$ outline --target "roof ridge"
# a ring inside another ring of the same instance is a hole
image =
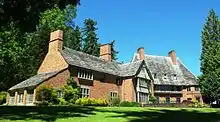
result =
[[[86,55],[99,60],[105,63],[112,62],[120,64],[120,63],[114,60],[110,61],[106,61],[103,59],[99,57],[88,54],[84,52],[75,50],[67,47],[63,47],[68,50],[77,52],[78,53],[82,53],[80,54]]]

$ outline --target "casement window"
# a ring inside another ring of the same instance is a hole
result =
[[[181,102],[181,98],[179,97],[176,98],[176,103],[180,103]]]
[[[17,103],[23,103],[23,94],[18,94],[17,97]]]
[[[139,86],[143,87],[147,87],[148,85],[146,80],[141,78],[139,78]]]
[[[118,85],[122,85],[122,80],[118,78],[116,80],[116,84]]]
[[[157,73],[153,73],[153,78],[156,79],[157,79]]]
[[[80,97],[89,97],[90,91],[90,89],[89,88],[81,87],[80,93]]]
[[[188,101],[191,101],[193,99],[191,98],[187,98]]]
[[[164,74],[163,79],[165,80],[169,79],[168,78],[167,74]]]
[[[168,96],[166,96],[166,103],[170,103],[170,97]]]
[[[187,87],[187,91],[191,91],[191,87]]]
[[[175,73],[173,76],[173,80],[177,80],[177,75]]]
[[[195,87],[195,91],[200,91],[200,88],[199,87]]]
[[[93,80],[93,73],[89,71],[84,71],[86,70],[79,69],[78,72],[78,78],[90,80]]]
[[[33,94],[27,94],[26,103],[26,104],[30,104],[33,103]]]
[[[148,94],[147,93],[139,92],[139,102],[142,103],[147,103],[148,101]]]
[[[118,93],[116,92],[111,92],[110,95],[111,99],[116,98],[118,97]]]

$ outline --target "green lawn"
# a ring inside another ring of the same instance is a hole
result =
[[[79,106],[71,107],[32,107],[0,106],[0,122],[12,122],[16,121],[17,122],[38,122],[45,121],[54,122],[52,121],[61,122],[220,122],[220,109],[205,108],[197,109],[192,109],[170,108],[151,108],[129,107],[77,107]]]

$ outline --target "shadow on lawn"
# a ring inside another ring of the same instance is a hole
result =
[[[113,116],[109,116],[111,119],[111,117],[115,118],[116,117],[120,117],[127,118],[129,122],[220,122],[220,111],[216,112],[203,112],[195,110],[187,111],[189,110],[181,109],[177,110],[159,109],[150,109],[146,108],[146,111],[118,111],[116,110],[112,111],[98,110],[101,112],[111,112],[119,114],[120,115]]]
[[[52,121],[52,122],[59,118],[78,117],[87,117],[87,115],[93,115],[93,112],[94,108],[90,107],[72,106],[74,107],[65,106],[59,107],[54,106],[50,107],[45,107],[27,106],[0,106],[0,120],[5,120],[3,119],[10,120],[26,120],[30,119],[35,120]]]

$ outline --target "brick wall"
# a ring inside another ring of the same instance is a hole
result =
[[[79,86],[82,85],[87,86],[90,90],[90,96],[88,97],[97,98],[107,98],[108,95],[110,95],[110,92],[118,92],[121,98],[121,86],[116,84],[116,76],[114,76],[98,72],[93,72],[94,76],[94,80],[93,81],[89,80],[85,80],[83,79],[77,78],[77,68],[72,66],[70,68],[71,75],[75,78],[75,80]]]
[[[61,72],[49,79],[45,81],[41,84],[38,86],[37,85],[37,89],[43,85],[50,86],[54,88],[59,88],[66,84],[67,79],[70,77],[70,73],[68,69],[62,71]]]
[[[136,85],[134,84],[136,84],[134,79],[125,79],[127,80],[123,80],[121,88],[122,92],[121,95],[122,93],[122,101],[136,101],[136,90],[135,92]]]
[[[203,103],[203,101],[201,93],[199,91],[195,91],[195,87],[193,86],[189,87],[191,88],[191,91],[187,91],[187,88],[183,88],[182,91],[183,96],[183,100],[187,100],[187,98],[191,98],[193,101],[196,100],[196,97],[200,97],[200,102]]]
[[[38,71],[38,73],[49,72],[51,72],[64,69],[68,67],[68,64],[67,63],[59,51],[55,52],[48,52],[48,53],[45,58],[40,67]]]

